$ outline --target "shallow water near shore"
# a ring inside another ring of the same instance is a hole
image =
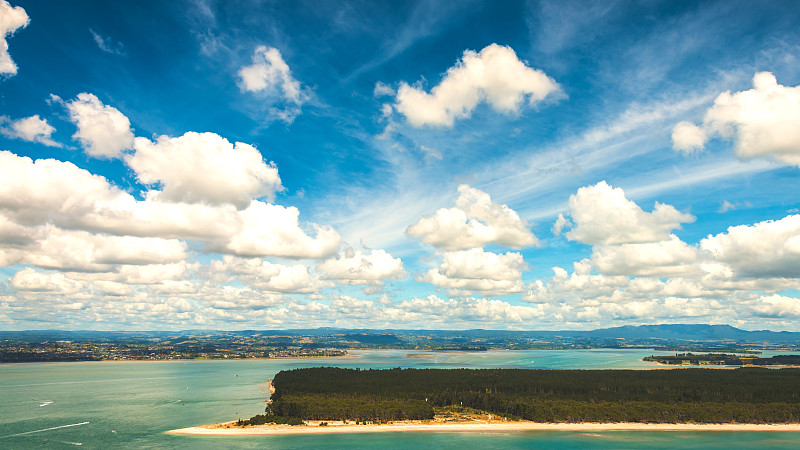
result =
[[[218,437],[174,436],[163,434],[167,430],[244,418],[263,412],[267,380],[280,370],[303,367],[326,366],[369,368],[414,367],[418,368],[491,367],[569,369],[645,369],[655,367],[640,360],[656,352],[649,350],[598,350],[454,352],[417,352],[402,350],[353,351],[349,357],[326,358],[223,361],[164,361],[0,364],[0,390],[3,394],[0,409],[0,448],[30,448],[45,443],[48,447],[63,448],[81,445],[87,448],[270,448],[289,449],[312,448],[534,448],[797,448],[800,444],[800,433],[788,432],[542,432],[448,432]],[[415,354],[426,354],[423,358],[406,357]]]

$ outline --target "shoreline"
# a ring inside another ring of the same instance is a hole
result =
[[[242,427],[230,426],[235,422],[229,422],[203,426],[183,428],[164,432],[171,435],[202,436],[234,436],[356,433],[397,432],[506,432],[529,431],[573,431],[586,432],[609,431],[714,431],[767,432],[800,432],[800,423],[788,424],[741,424],[649,423],[542,423],[522,421],[516,422],[504,422],[500,421],[484,422],[437,423],[433,422],[414,421],[377,425],[360,425],[329,422],[328,426],[319,426],[319,421],[310,421],[308,425],[302,426],[278,425],[262,425]]]
[[[114,359],[92,360],[73,360],[19,361],[0,361],[0,365],[49,364],[80,363],[148,363],[191,362],[203,362],[266,361],[287,360],[302,359],[307,360],[329,358],[358,358],[358,356],[347,354],[338,356],[295,356],[267,358],[261,357],[255,358],[204,358],[182,359],[177,358],[173,359]]]

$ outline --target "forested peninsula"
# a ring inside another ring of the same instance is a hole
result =
[[[294,423],[310,420],[327,420],[380,423],[405,420],[432,420],[437,413],[468,410],[506,420],[523,420],[542,423],[625,422],[629,423],[788,424],[800,423],[800,369],[741,368],[732,370],[694,369],[642,371],[632,370],[545,370],[523,369],[409,369],[365,370],[323,367],[280,371],[272,381],[274,392],[264,414],[239,424],[254,424],[295,419]]]

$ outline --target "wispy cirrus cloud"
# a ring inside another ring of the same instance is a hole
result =
[[[310,97],[308,90],[293,76],[291,70],[278,49],[261,45],[254,50],[251,65],[242,67],[238,72],[238,80],[240,88],[246,92],[258,94],[284,105],[283,109],[276,107],[271,111],[284,122],[291,123],[297,115],[301,114],[301,107]]]
[[[94,40],[98,47],[104,52],[112,54],[121,55],[125,55],[125,49],[124,45],[120,42],[115,42],[109,37],[105,37],[100,34],[94,30],[90,28],[89,30]]]

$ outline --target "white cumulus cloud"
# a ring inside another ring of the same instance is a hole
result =
[[[367,285],[375,284],[382,285],[385,279],[401,279],[407,276],[400,258],[395,258],[386,251],[379,249],[365,253],[359,250],[346,252],[335,258],[326,260],[316,268],[323,273],[325,279],[334,280],[342,284]]]
[[[89,93],[79,93],[76,99],[66,104],[69,112],[71,121],[75,123],[78,131],[72,136],[79,141],[89,155],[100,158],[114,158],[119,157],[123,150],[129,149],[133,146],[134,138],[129,119],[117,109],[111,106],[105,105],[94,95]]]
[[[238,280],[252,288],[264,291],[291,293],[306,293],[313,292],[326,285],[313,278],[305,265],[301,264],[286,265],[282,264],[275,264],[259,258],[242,258],[224,255],[222,260],[213,260],[209,265],[209,269],[214,275],[213,280],[217,282],[229,282]]]
[[[690,154],[703,149],[708,139],[706,132],[701,128],[690,122],[684,121],[676,124],[672,131],[672,136],[673,148],[687,154]]]
[[[13,7],[5,0],[0,0],[0,74],[13,75],[17,73],[18,68],[9,55],[7,38],[17,30],[25,27],[29,24],[30,20],[25,11],[21,6]]]
[[[0,185],[0,211],[15,222],[26,225],[40,225],[55,220],[81,217],[93,211],[97,205],[112,201],[127,194],[110,185],[106,179],[79,168],[73,164],[52,159],[42,159],[34,161],[27,157],[21,157],[7,151],[0,151],[0,177],[3,181]]]
[[[684,152],[691,152],[702,147],[709,138],[717,136],[727,140],[733,140],[735,153],[741,158],[750,158],[762,156],[770,156],[785,163],[800,166],[800,118],[800,86],[785,86],[778,84],[774,75],[769,72],[756,73],[753,79],[754,89],[735,93],[725,92],[717,97],[713,105],[705,114],[702,127],[686,122],[679,123],[673,131],[673,147]]]
[[[50,269],[84,271],[111,271],[115,265],[141,265],[171,263],[184,260],[187,256],[187,247],[185,243],[175,239],[146,238],[130,236],[113,236],[80,231],[59,229],[51,225],[29,228],[29,240],[23,244],[0,246],[0,266],[7,266],[17,264],[27,264]]]
[[[432,216],[423,217],[415,224],[408,227],[406,234],[411,237],[422,238],[424,242],[439,248],[450,250],[480,247],[492,243],[514,248],[523,248],[538,244],[538,239],[529,229],[527,223],[513,210],[507,206],[493,202],[487,193],[463,184],[458,189],[460,194],[455,208],[441,208]]]
[[[520,253],[510,252],[499,254],[484,251],[478,248],[466,250],[442,253],[443,261],[439,268],[434,268],[417,278],[417,281],[424,281],[455,292],[464,291],[483,291],[490,295],[499,295],[523,291],[523,285],[521,281],[522,273],[527,267]]]
[[[299,225],[299,210],[295,207],[286,207],[253,201],[248,208],[239,212],[240,224],[238,232],[225,243],[224,249],[235,254],[243,256],[275,256],[301,258],[323,258],[330,255],[336,251],[341,239],[339,233],[329,226],[312,225],[316,236],[311,238]]]
[[[555,236],[561,235],[564,229],[572,226],[573,224],[567,219],[565,217],[562,213],[559,213],[555,222],[551,230]]]
[[[729,266],[738,276],[763,278],[768,277],[800,278],[800,215],[791,215],[779,220],[759,222],[753,225],[744,225],[729,227],[727,231],[713,236],[709,236],[701,241],[700,247],[711,254],[714,260]]]
[[[469,117],[473,109],[480,103],[485,101],[496,111],[506,114],[516,114],[526,99],[528,104],[533,105],[559,90],[559,85],[543,72],[527,66],[510,47],[491,44],[479,52],[466,50],[461,59],[456,65],[448,69],[441,82],[428,93],[421,89],[402,82],[397,92],[395,108],[415,127],[430,126],[442,126],[451,127],[456,119]]]
[[[339,246],[340,236],[332,227],[310,224],[316,235],[310,235],[300,225],[298,208],[280,206],[253,200],[245,209],[239,210],[231,204],[213,205],[206,204],[166,203],[158,199],[158,195],[149,195],[143,200],[138,200],[130,194],[111,185],[106,179],[79,168],[70,163],[50,159],[33,161],[9,152],[0,151],[0,201],[0,213],[16,225],[30,227],[51,224],[60,228],[115,235],[177,239],[199,242],[211,251],[254,257],[273,256],[296,258],[323,258],[335,253]],[[22,240],[25,233],[16,232]]]
[[[523,298],[524,301],[539,303],[558,302],[564,302],[576,299],[605,299],[629,284],[629,276],[609,276],[591,273],[591,264],[586,260],[573,263],[574,270],[571,275],[564,269],[560,267],[552,267],[554,274],[549,282],[537,281],[528,286],[528,291]]]
[[[11,138],[21,139],[26,141],[39,143],[53,147],[61,147],[62,145],[52,140],[51,135],[57,130],[44,119],[42,119],[37,115],[15,120],[11,120],[5,116],[0,116],[0,133]]]
[[[203,133],[189,132],[180,137],[161,136],[155,141],[140,137],[135,139],[135,153],[124,156],[126,164],[135,171],[138,179],[144,184],[161,186],[157,199],[172,202],[183,202],[190,203],[201,202],[213,205],[227,203],[243,208],[249,204],[251,199],[264,196],[272,202],[275,192],[282,189],[277,167],[265,162],[260,152],[251,145],[239,142],[234,144],[214,133]]]
[[[541,319],[545,312],[538,308],[514,305],[498,300],[491,300],[479,298],[445,299],[432,295],[422,298],[415,298],[400,302],[388,311],[396,310],[400,320],[405,323],[412,324],[417,327],[421,324],[436,324],[438,328],[447,329],[471,327],[471,324],[496,324],[493,326],[508,327],[513,323],[528,329],[532,321]]]
[[[761,297],[752,307],[757,316],[775,318],[788,318],[795,319],[800,318],[800,299],[774,294],[767,296]]]
[[[698,250],[687,244],[674,235],[670,235],[668,240],[657,242],[627,244],[612,246],[595,246],[591,258],[592,265],[599,273],[607,275],[665,276],[673,276],[697,271]]]
[[[16,289],[24,291],[52,292],[62,294],[72,294],[78,292],[83,285],[83,283],[73,280],[60,273],[50,273],[52,274],[38,272],[33,269],[28,267],[17,272],[9,280],[11,286]]]
[[[657,242],[669,239],[670,231],[680,228],[681,223],[693,222],[695,218],[691,214],[681,213],[672,206],[656,202],[653,211],[649,213],[644,211],[635,203],[626,198],[623,189],[610,187],[604,180],[595,185],[580,188],[576,194],[570,196],[569,202],[570,212],[574,226],[566,235],[568,239],[590,244],[603,244],[607,245],[633,243]]]

